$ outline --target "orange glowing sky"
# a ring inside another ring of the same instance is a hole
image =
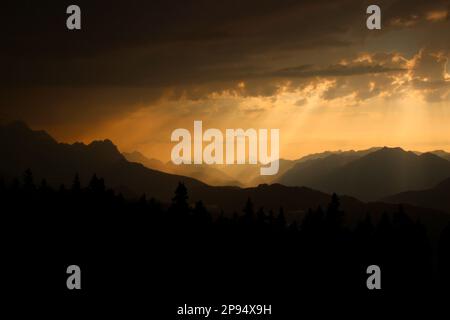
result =
[[[424,151],[439,149],[450,150],[450,40],[449,1],[381,1],[383,30],[370,31],[365,28],[365,1],[347,0],[339,3],[320,1],[305,1],[286,4],[268,0],[263,2],[249,1],[235,6],[204,4],[200,7],[182,2],[183,11],[178,11],[158,0],[145,9],[127,12],[122,25],[103,27],[104,20],[119,17],[123,8],[113,7],[107,16],[88,24],[85,31],[74,36],[58,32],[50,33],[39,42],[39,31],[16,30],[9,26],[12,35],[4,41],[11,47],[0,55],[6,75],[1,88],[1,118],[26,120],[33,128],[47,130],[59,140],[69,142],[110,138],[123,151],[140,151],[147,156],[167,161],[170,157],[172,131],[177,128],[193,129],[193,120],[202,120],[204,128],[280,128],[280,154],[282,158],[294,159],[306,154],[328,150],[366,149],[375,146],[399,146],[409,150]],[[20,34],[35,45],[30,55],[15,40]],[[100,8],[86,4],[86,11],[100,14]],[[137,22],[151,19],[151,27]]]
[[[229,128],[279,128],[281,132],[280,145],[281,157],[291,159],[307,154],[328,150],[366,149],[375,146],[400,146],[409,150],[426,151],[438,149],[450,150],[450,107],[446,85],[450,84],[449,77],[446,72],[447,58],[422,49],[409,59],[396,54],[390,55],[384,63],[400,64],[406,71],[353,76],[349,79],[335,78],[319,78],[309,79],[299,87],[292,87],[289,81],[281,82],[275,93],[266,97],[244,96],[241,91],[245,90],[245,81],[238,81],[234,89],[210,94],[196,101],[183,96],[173,101],[169,94],[152,105],[142,106],[128,115],[106,121],[90,132],[68,139],[88,142],[94,139],[109,138],[118,144],[121,150],[128,152],[138,150],[150,157],[169,160],[171,147],[170,134],[175,128],[186,128],[193,131],[193,120],[202,120],[205,128],[218,128],[222,130]],[[370,54],[365,53],[346,63],[377,63]],[[445,89],[438,92],[425,86],[434,81],[441,81]],[[434,74],[421,70],[423,62],[430,68],[435,63]],[[438,101],[429,101],[434,95],[441,95]],[[323,97],[335,91],[337,95],[331,98]]]

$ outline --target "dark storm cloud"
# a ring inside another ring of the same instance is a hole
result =
[[[226,0],[211,1],[201,0],[151,1],[76,1],[82,10],[82,31],[68,31],[65,27],[65,9],[72,1],[23,1],[2,6],[2,19],[1,82],[3,86],[65,85],[70,86],[139,86],[144,85],[157,86],[178,85],[243,78],[272,61],[277,54],[286,53],[296,50],[347,46],[359,41],[368,34],[365,28],[365,10],[368,2],[355,0],[334,1]],[[430,10],[444,8],[450,1],[380,1],[386,20],[403,19],[413,15],[423,15]]]
[[[369,74],[373,74],[390,72],[407,71],[403,68],[396,68],[386,67],[378,64],[374,65],[345,65],[339,64],[323,68],[319,68],[309,65],[302,66],[298,67],[281,69],[273,73],[272,72],[272,76],[279,77],[293,78],[300,77],[332,77],[347,76]]]
[[[386,4],[383,14],[386,21],[391,24],[397,21],[401,26],[402,22],[407,26],[411,26],[411,25],[427,19],[428,14],[433,11],[440,10],[446,10],[450,9],[450,0],[410,0],[406,1],[404,0],[402,1],[388,1],[380,2]]]
[[[227,74],[227,67],[234,71],[233,65],[248,68],[252,55],[304,48],[348,45],[352,41],[342,37],[356,17],[360,17],[364,12],[361,5],[351,1],[330,2],[326,1],[271,1],[267,0],[185,1],[123,1],[119,2],[77,1],[82,10],[82,31],[67,31],[65,25],[67,1],[49,4],[45,2],[29,1],[7,6],[1,9],[5,16],[2,20],[2,56],[3,85],[149,85],[162,85],[183,83],[188,80],[202,82],[234,76]],[[339,8],[340,14],[335,14]]]
[[[214,0],[89,1],[26,1],[2,3],[0,67],[0,105],[3,115],[28,119],[52,119],[56,122],[77,119],[95,119],[130,111],[138,106],[155,101],[169,87],[176,96],[187,95],[191,98],[199,98],[210,92],[223,90],[235,86],[237,81],[246,81],[245,94],[270,96],[277,90],[277,78],[354,75],[389,72],[395,70],[391,66],[377,65],[344,67],[331,64],[337,49],[352,51],[352,46],[363,43],[366,37],[381,37],[395,27],[388,23],[379,33],[369,33],[365,27],[365,9],[372,2],[355,0],[330,1],[320,0]],[[390,0],[377,3],[383,8],[383,21],[404,20],[416,15],[424,19],[426,12],[448,7],[449,1]],[[82,31],[68,31],[66,27],[66,7],[74,2],[82,9]],[[298,70],[295,66],[312,63],[306,70]],[[443,36],[434,33],[429,39]]]

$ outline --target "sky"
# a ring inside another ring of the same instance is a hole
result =
[[[450,0],[421,1],[415,0],[364,1],[224,0],[167,0],[129,1],[76,1],[82,12],[82,30],[70,31],[66,29],[66,9],[72,1],[24,1],[2,5],[0,65],[0,121],[23,120],[33,128],[46,130],[58,140],[68,142],[110,139],[123,151],[140,151],[147,156],[169,161],[172,144],[170,140],[171,132],[179,127],[193,130],[193,120],[203,120],[203,128],[255,128],[280,129],[280,154],[282,158],[294,159],[306,154],[328,150],[364,149],[374,146],[399,146],[409,150],[425,151],[439,149],[450,150]],[[372,3],[381,7],[382,30],[368,30],[366,9]]]

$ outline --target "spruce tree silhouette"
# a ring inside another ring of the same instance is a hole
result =
[[[42,179],[39,187],[39,190],[44,191],[48,190],[49,187],[46,179],[44,179],[46,178]]]
[[[269,225],[273,225],[275,219],[275,215],[272,209],[270,209],[268,215],[268,223]]]
[[[256,213],[257,227],[259,230],[259,232],[262,232],[265,228],[267,221],[267,217],[264,211],[264,207],[260,207]]]
[[[44,202],[45,203],[48,201],[52,191],[51,187],[48,184],[46,178],[42,179],[40,185],[38,189],[39,197],[40,202]]]
[[[183,182],[179,182],[177,187],[169,209],[171,219],[174,226],[178,233],[182,234],[186,234],[188,232],[187,223],[190,221],[188,220],[191,210],[188,201],[188,192],[186,187]]]
[[[146,206],[147,204],[147,197],[145,193],[139,198],[138,204],[142,207],[142,208]]]
[[[89,187],[92,192],[100,194],[104,193],[106,189],[104,179],[102,178],[98,178],[96,174],[93,174],[89,184]]]
[[[73,181],[71,191],[76,194],[78,194],[81,190],[81,186],[80,179],[78,173],[77,173],[74,178]]]
[[[342,222],[343,214],[341,210],[340,212],[340,200],[336,193],[332,193],[331,201],[328,207],[326,214],[326,220],[329,228],[336,231],[341,227],[343,220]]]
[[[276,225],[278,229],[283,230],[286,226],[286,218],[285,216],[283,207],[280,207],[278,216],[277,217],[276,221]]]
[[[35,191],[36,187],[35,187],[33,175],[31,169],[27,169],[24,173],[24,181],[23,185],[26,192],[31,192]]]
[[[251,226],[252,223],[254,219],[254,214],[253,203],[249,197],[243,209],[243,215],[242,220],[244,224],[244,226],[248,227]]]
[[[207,210],[203,203],[201,200],[196,202],[193,211],[193,215],[194,221],[198,226],[200,228],[206,228],[211,221],[211,217],[210,214]]]
[[[175,195],[172,199],[171,209],[178,213],[179,214],[184,214],[184,215],[188,214],[190,210],[188,202],[188,194],[187,189],[184,184],[184,183],[180,182],[179,183],[175,191]]]

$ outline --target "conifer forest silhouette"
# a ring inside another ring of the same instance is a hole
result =
[[[28,169],[21,178],[10,181],[0,180],[0,195],[3,242],[16,245],[6,246],[8,261],[3,262],[10,275],[6,280],[12,282],[17,292],[25,293],[37,288],[55,292],[65,292],[65,265],[79,264],[83,273],[83,295],[113,295],[125,292],[131,294],[139,290],[155,292],[171,301],[178,299],[217,298],[239,298],[259,297],[267,302],[271,299],[292,299],[300,292],[309,293],[333,290],[341,292],[358,292],[364,295],[374,294],[366,288],[366,268],[374,263],[382,269],[382,294],[438,292],[450,287],[450,225],[443,230],[435,249],[431,244],[424,225],[408,217],[399,205],[397,212],[385,213],[376,224],[369,215],[362,216],[356,227],[350,228],[343,223],[344,212],[340,209],[340,198],[334,193],[328,207],[311,208],[301,222],[287,222],[282,207],[276,212],[254,207],[251,198],[242,204],[242,212],[211,214],[201,201],[191,205],[189,201],[189,190],[180,182],[170,204],[164,204],[148,195],[132,202],[107,187],[103,179],[94,175],[88,185],[82,185],[76,174],[71,185],[53,189],[45,180],[38,183],[34,182],[32,172]]]

